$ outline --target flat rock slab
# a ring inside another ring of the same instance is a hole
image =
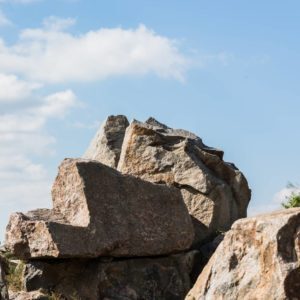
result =
[[[33,261],[27,264],[25,268],[24,286],[26,290],[31,291],[39,289],[50,290],[68,299],[97,300],[106,299],[121,300],[136,299],[151,300],[155,299],[174,300],[183,300],[191,286],[189,275],[192,265],[193,253],[186,253],[167,257],[126,259],[106,261],[99,259],[82,260],[78,259],[74,260],[59,260],[54,262],[37,261]]]
[[[276,212],[251,218],[236,221],[219,246],[198,278],[196,283],[186,298],[186,300],[226,299],[254,299],[267,300],[300,299],[300,208],[295,208]]]
[[[6,246],[18,257],[23,259],[48,257],[56,257],[61,258],[111,256],[122,257],[164,255],[185,250],[190,247],[194,237],[194,232],[190,217],[179,190],[168,186],[151,183],[129,175],[123,175],[117,171],[98,162],[80,159],[65,159],[59,168],[59,172],[52,189],[53,210],[38,210],[26,214],[16,213],[11,216],[6,233]]]

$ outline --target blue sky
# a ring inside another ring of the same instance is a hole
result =
[[[66,157],[77,157],[82,155],[101,122],[110,114],[123,114],[143,121],[151,115],[172,127],[183,128],[198,134],[206,144],[223,149],[225,153],[225,160],[234,162],[246,175],[253,192],[249,213],[253,214],[276,209],[288,191],[284,188],[288,181],[299,183],[299,164],[298,155],[300,143],[299,135],[300,91],[300,1],[200,1],[144,1],[113,1],[54,0],[50,1],[0,0],[0,226],[1,237],[11,212],[51,206],[50,191],[59,163]]]

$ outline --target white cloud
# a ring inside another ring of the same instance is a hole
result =
[[[62,31],[72,26],[76,23],[76,20],[73,18],[61,18],[54,16],[50,16],[45,19],[44,18],[43,24],[46,30],[51,31]]]
[[[63,117],[66,113],[68,109],[78,103],[76,96],[73,92],[72,90],[67,90],[65,91],[60,92],[47,96],[44,100],[44,104],[39,107],[35,110],[35,112],[37,116],[48,117]]]
[[[166,37],[159,35],[142,25],[135,29],[127,29],[117,28],[92,31],[79,35],[73,35],[62,30],[75,21],[71,19],[63,20],[52,17],[45,21],[46,27],[35,29],[26,29],[22,31],[18,42],[11,46],[7,46],[4,41],[0,41],[0,69],[9,72],[17,73],[31,79],[54,83],[73,81],[88,81],[101,80],[110,76],[123,75],[141,75],[153,73],[160,77],[183,80],[185,71],[188,66],[188,60],[180,52],[177,47],[176,42]]]
[[[32,91],[41,87],[41,85],[36,83],[32,83],[22,80],[20,80],[17,76],[13,75],[9,75],[0,73],[0,102],[9,102],[14,101],[23,100],[31,96]]]
[[[16,155],[10,156],[9,160],[5,157],[0,157],[0,167],[1,165],[0,174],[0,180],[21,180],[25,178],[28,180],[40,180],[46,178],[46,171],[41,164],[36,164],[32,163],[29,159],[24,156],[19,154],[20,155]]]
[[[75,94],[70,90],[59,92],[45,97],[39,105],[33,108],[23,110],[17,113],[9,114],[4,114],[0,115],[0,133],[25,132],[33,132],[39,130],[44,125],[48,118],[53,117],[63,117],[70,107],[76,105],[77,101]]]
[[[7,26],[12,24],[10,20],[6,17],[4,13],[0,10],[0,27],[5,26]]]
[[[12,113],[8,114],[0,114],[0,190],[1,198],[0,205],[5,210],[6,214],[17,209],[26,210],[50,205],[50,188],[52,179],[49,176],[48,170],[43,163],[36,162],[36,155],[42,156],[44,162],[47,155],[53,154],[53,145],[55,142],[55,138],[47,134],[44,129],[47,121],[51,118],[60,118],[64,116],[70,108],[78,103],[76,96],[71,90],[66,90],[51,94],[41,99],[36,99],[35,105],[19,109]],[[0,228],[2,231],[8,216],[0,215],[2,219],[0,221]]]

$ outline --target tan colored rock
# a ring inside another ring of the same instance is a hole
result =
[[[125,131],[129,124],[127,118],[121,115],[115,116],[109,116],[96,134],[89,147],[83,156],[83,158],[88,159],[96,160],[108,166],[116,168],[119,160],[122,145],[124,137]]]
[[[43,293],[39,291],[35,291],[31,292],[19,291],[21,292],[10,292],[9,299],[12,300],[46,300],[53,299]]]
[[[180,300],[184,298],[190,288],[191,284],[189,275],[192,269],[193,259],[193,253],[187,253],[163,257],[147,258],[125,259],[120,260],[116,259],[105,259],[81,260],[77,259],[69,260],[61,260],[57,262],[49,261],[31,261],[26,265],[24,281],[26,290],[31,291],[41,288],[45,290],[51,290],[67,298],[62,299],[87,299],[91,300],[108,299],[118,300],[131,299],[157,300],[164,299]]]
[[[118,170],[126,174],[130,174],[155,183],[164,183],[178,187],[181,191],[189,212],[193,217],[196,234],[195,243],[201,243],[207,239],[214,236],[216,232],[228,230],[233,222],[238,219],[246,216],[246,212],[251,193],[246,180],[242,173],[232,164],[223,161],[223,152],[204,145],[201,139],[195,135],[184,130],[175,130],[168,127],[151,118],[145,123],[134,121],[127,127],[123,143],[121,155],[118,166]]]
[[[208,263],[200,275],[196,283],[186,298],[186,300],[233,299],[258,300],[267,300],[300,299],[300,208],[295,208],[276,212],[251,218],[243,219],[235,222],[230,231],[226,233],[225,237]]]
[[[61,258],[110,256],[121,257],[164,255],[189,249],[194,237],[194,233],[191,219],[178,189],[161,185],[155,184],[127,175],[123,175],[113,169],[95,161],[79,159],[65,159],[59,168],[59,172],[52,189],[53,210],[37,210],[26,214],[18,213],[12,215],[10,219],[6,234],[6,246],[17,256],[24,259],[47,257],[57,257]]]

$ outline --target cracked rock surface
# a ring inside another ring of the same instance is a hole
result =
[[[228,230],[235,220],[245,217],[251,194],[246,178],[234,165],[223,160],[223,151],[205,145],[202,140],[193,133],[180,129],[173,129],[159,122],[153,118],[149,118],[145,123],[133,120],[127,128],[124,136],[117,168],[120,172],[133,175],[154,183],[161,183],[174,186],[180,190],[185,203],[193,220],[195,231],[194,245],[200,244],[214,237],[216,233]],[[119,130],[118,121],[114,127]],[[115,125],[110,121],[111,126]],[[105,159],[100,160],[105,163]],[[122,135],[124,129],[122,126]]]
[[[300,291],[300,208],[296,208],[280,211],[251,218],[243,219],[236,221],[219,246],[198,278],[196,283],[186,298],[186,300],[224,299],[256,299],[265,300],[272,299],[276,300],[291,299],[299,299]]]
[[[6,232],[6,246],[18,257],[23,259],[56,257],[60,258],[109,256],[124,257],[163,255],[178,252],[188,249],[193,241],[194,233],[191,220],[180,193],[176,188],[151,183],[129,175],[123,175],[116,170],[95,161],[80,159],[65,159],[59,168],[59,172],[52,188],[53,210],[41,209],[24,214],[20,213],[12,214]]]

